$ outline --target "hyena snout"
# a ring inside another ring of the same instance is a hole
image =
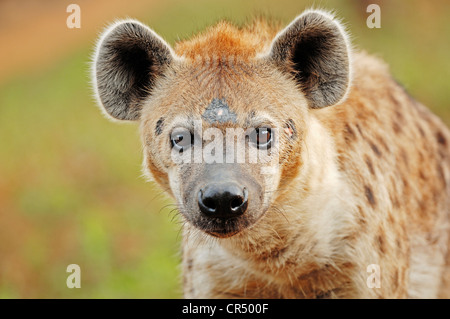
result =
[[[237,183],[229,182],[224,183],[212,183],[201,189],[198,194],[198,204],[201,212],[204,216],[208,217],[226,219],[235,218],[241,216],[246,212],[248,205],[248,191],[246,187],[239,186]]]
[[[264,193],[263,186],[249,170],[249,166],[230,164],[210,164],[197,167],[191,167],[186,170],[186,174],[195,173],[184,181],[188,187],[184,187],[183,203],[181,211],[185,218],[195,227],[215,237],[225,238],[233,236],[253,225],[265,211],[263,206],[264,198]]]

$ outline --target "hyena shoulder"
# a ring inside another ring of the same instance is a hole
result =
[[[432,218],[431,214],[414,215],[424,208],[423,198],[431,200],[426,206],[440,205],[436,199],[441,195],[447,195],[450,160],[450,149],[447,141],[450,137],[450,132],[444,123],[419,102],[412,98],[404,88],[393,78],[384,62],[363,52],[353,54],[353,81],[346,100],[339,105],[323,109],[316,113],[319,119],[329,131],[335,143],[339,166],[346,179],[351,180],[354,185],[359,185],[360,193],[365,194],[367,207],[381,205],[385,208],[401,206],[409,208],[409,220],[420,219],[425,230],[428,225],[422,223],[428,218]],[[373,189],[382,187],[387,196]],[[380,193],[380,198],[375,198],[374,193]]]
[[[450,149],[448,143],[450,136],[449,130],[443,122],[420,103],[411,97],[405,89],[392,77],[386,64],[377,58],[362,52],[353,54],[353,81],[347,99],[340,105],[321,110],[316,115],[330,133],[335,143],[338,165],[343,177],[352,188],[356,222],[354,226],[355,233],[351,236],[356,250],[363,246],[372,250],[377,255],[369,258],[377,260],[388,277],[383,279],[383,284],[397,287],[394,296],[420,297],[425,296],[448,296],[449,274],[447,255],[450,187]],[[442,272],[444,281],[435,274]],[[381,290],[377,291],[380,296],[387,296]]]

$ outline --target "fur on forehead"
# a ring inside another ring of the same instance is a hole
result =
[[[207,59],[233,56],[245,60],[257,57],[257,54],[267,49],[279,29],[278,27],[273,25],[262,19],[255,19],[253,23],[243,28],[239,28],[226,21],[222,21],[202,33],[191,39],[177,43],[175,47],[175,53],[180,56],[190,59],[203,58]]]

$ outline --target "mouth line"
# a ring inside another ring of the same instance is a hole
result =
[[[252,227],[265,215],[266,209],[264,210],[256,216],[247,212],[243,215],[229,219],[213,218],[202,216],[200,212],[195,210],[190,210],[180,209],[181,214],[190,225],[210,236],[217,238],[230,238]]]
[[[214,237],[221,238],[228,238],[233,236],[237,234],[244,229],[240,229],[238,230],[232,231],[218,230],[214,231],[206,230],[202,230],[206,233]]]
[[[238,233],[246,228],[246,223],[240,218],[233,218],[235,219],[212,221],[210,220],[205,223],[206,224],[200,223],[196,226],[206,233],[215,237],[224,238],[230,237]]]
[[[192,219],[188,218],[188,222],[198,229],[209,235],[219,238],[226,238],[231,237],[237,234],[247,228],[251,224],[246,218],[238,217],[234,218],[225,220],[218,218],[214,220],[202,218],[200,219]]]

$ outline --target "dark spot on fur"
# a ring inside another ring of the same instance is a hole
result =
[[[358,211],[358,222],[362,229],[364,229],[368,226],[367,225],[366,215],[361,206],[358,205],[357,207]]]
[[[447,144],[447,141],[445,137],[444,136],[441,131],[438,131],[436,135],[436,136],[438,143],[444,146],[448,145]]]
[[[287,246],[280,249],[274,249],[265,256],[263,257],[266,259],[270,259],[270,260],[279,258],[288,250],[289,246]],[[295,242],[294,240],[293,242]]]
[[[344,129],[344,135],[345,141],[349,144],[356,139],[356,137],[355,133],[348,123],[346,123]]]
[[[347,235],[343,237],[343,239],[349,242],[354,242],[358,237],[358,236],[360,233],[356,231],[353,231],[351,232]]]
[[[371,187],[367,185],[364,186],[365,190],[365,194],[369,203],[374,207],[376,205],[376,201]]]
[[[397,183],[398,179],[396,179],[392,176],[391,175],[390,180],[392,187],[392,191],[389,192],[389,197],[392,204],[394,208],[399,208],[400,204],[397,196],[398,192],[397,187]]]
[[[383,255],[386,251],[386,245],[385,240],[381,231],[380,230],[380,234],[376,237],[376,241],[378,245],[380,251]]]
[[[369,170],[372,175],[375,175],[375,173],[372,162],[370,158],[371,157],[365,156],[365,161],[367,166]]]
[[[333,290],[329,290],[331,291],[321,292],[316,292],[316,299],[328,299],[332,297]]]
[[[423,217],[425,218],[427,215],[427,211],[428,213],[426,202],[423,200],[417,200],[417,202],[419,210],[419,214]]]
[[[369,144],[374,153],[379,157],[381,157],[382,154],[378,147],[373,142],[369,142]]]
[[[419,175],[420,179],[424,180],[425,182],[427,179],[427,178],[424,174],[422,170],[419,170]]]
[[[393,129],[396,134],[398,134],[402,132],[402,128],[401,127],[396,120],[393,120],[392,125]]]
[[[360,124],[356,124],[356,127],[361,136],[364,138],[363,132],[362,131],[359,125]]]
[[[187,261],[187,265],[188,271],[191,271],[193,267],[193,260],[192,258],[188,258]]]
[[[160,135],[162,132],[164,124],[164,118],[161,117],[157,122],[155,127],[155,131],[156,135]]]
[[[392,90],[389,90],[388,93],[389,97],[391,100],[397,107],[394,108],[395,117],[398,121],[401,124],[405,122],[405,119],[403,114],[401,110],[403,105],[401,99],[400,101],[396,95],[392,93]]]
[[[385,139],[378,135],[377,134],[376,139],[382,146],[387,152],[390,152],[389,148],[385,141]]]
[[[367,226],[367,222],[365,218],[361,216],[359,216],[358,219],[358,223],[364,231],[364,228],[365,230]]]

